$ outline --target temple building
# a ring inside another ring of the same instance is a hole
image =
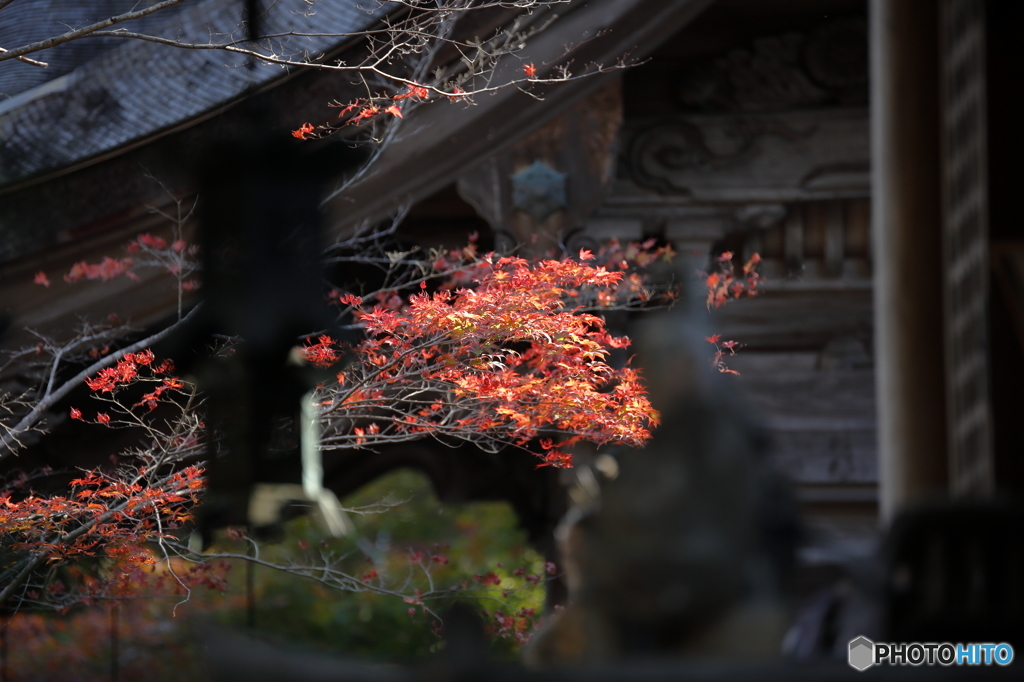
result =
[[[534,254],[598,249],[609,240],[671,243],[685,272],[709,270],[726,251],[739,262],[760,253],[763,292],[708,312],[708,329],[738,343],[729,383],[766,430],[773,464],[792,482],[805,528],[798,553],[803,597],[834,580],[848,562],[873,556],[888,521],[924,501],[1015,499],[1023,492],[1018,387],[1024,379],[1024,231],[1014,196],[1015,161],[1024,143],[1016,121],[1021,55],[1014,42],[1024,21],[1024,5],[1011,1],[931,0],[574,0],[550,9],[549,23],[504,70],[564,61],[622,67],[525,92],[513,87],[478,96],[474,105],[446,101],[414,110],[364,178],[324,199],[323,210],[332,236],[407,210],[397,237],[408,244],[458,246],[474,230],[489,249],[521,247]],[[215,51],[177,49],[151,42],[105,39],[56,49],[52,71],[14,62],[0,64],[0,258],[0,305],[9,317],[5,346],[25,341],[24,328],[57,329],[116,309],[139,329],[160,325],[175,309],[175,284],[157,274],[132,281],[32,284],[35,272],[64,273],[78,260],[97,261],[140,233],[167,234],[172,196],[190,203],[196,190],[190,172],[202,152],[251,130],[288,132],[336,115],[327,103],[358,98],[361,87],[329,71],[282,68]],[[467,454],[409,450],[374,463],[326,461],[327,483],[343,492],[399,465],[422,468],[446,499],[509,498],[536,540],[552,531],[565,509],[572,471],[512,474],[485,470]],[[353,33],[380,19],[357,9],[358,2],[320,2],[314,17],[283,11],[267,12],[265,32]],[[187,1],[145,30],[188,36],[210,21],[235,21],[241,3],[231,0]],[[29,20],[0,24],[0,45],[33,39]],[[315,38],[305,49],[335,55],[360,49],[338,38]],[[475,30],[487,32],[511,20],[497,13]],[[2,12],[29,11],[44,0],[21,0]],[[29,451],[42,459],[55,455],[42,440]],[[134,4],[107,0],[110,13]],[[526,499],[530,487],[548,491]]]

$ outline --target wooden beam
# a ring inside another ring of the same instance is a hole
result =
[[[400,133],[364,179],[326,202],[330,215],[328,223],[340,231],[363,220],[377,218],[389,212],[398,201],[414,201],[435,192],[475,164],[552,119],[584,95],[601,86],[608,76],[593,76],[536,90],[542,100],[510,87],[477,98],[474,106],[455,103],[424,107],[410,114]],[[712,0],[604,0],[588,3],[572,11],[536,37],[515,57],[506,59],[496,67],[493,82],[500,82],[520,74],[524,63],[551,64],[568,56],[577,71],[592,63],[611,66],[621,59],[640,59],[698,15]]]

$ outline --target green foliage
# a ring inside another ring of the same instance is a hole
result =
[[[444,505],[437,501],[425,476],[408,470],[395,472],[363,488],[343,503],[348,508],[368,507],[381,501],[402,502],[383,513],[353,515],[357,539],[322,540],[319,530],[305,518],[289,524],[287,541],[263,550],[263,557],[278,562],[297,559],[319,549],[349,552],[343,563],[352,575],[378,574],[367,582],[387,586],[407,594],[423,591],[422,606],[411,605],[398,596],[369,592],[343,593],[305,579],[263,568],[256,569],[257,630],[283,639],[344,654],[394,659],[410,659],[429,655],[438,649],[437,619],[428,611],[442,615],[456,598],[477,604],[482,611],[511,613],[527,607],[541,612],[544,595],[543,584],[531,584],[524,575],[544,575],[543,559],[528,546],[510,507],[505,502]],[[499,657],[513,657],[520,647],[514,638],[494,637],[492,654]],[[493,573],[501,580],[499,585],[486,585],[475,579]],[[241,566],[232,579],[233,589],[241,587]],[[237,609],[226,617],[241,623],[244,617]],[[426,579],[421,563],[430,570],[430,581]],[[523,575],[513,575],[521,567]]]
[[[342,503],[349,508],[370,507],[384,500],[400,503],[379,513],[352,515],[357,532],[353,538],[328,539],[305,517],[289,523],[284,542],[261,547],[261,559],[278,563],[304,561],[324,550],[346,555],[341,562],[358,576],[375,569],[384,583],[407,595],[423,589],[423,605],[409,605],[400,595],[339,591],[302,577],[259,566],[255,571],[256,634],[290,645],[341,655],[407,661],[436,653],[441,645],[436,619],[423,608],[442,615],[456,597],[487,611],[491,625],[495,611],[510,614],[525,608],[541,612],[544,596],[542,558],[528,546],[513,513],[506,503],[440,504],[425,477],[413,471],[399,471],[370,484]],[[203,664],[194,638],[198,626],[210,621],[241,629],[246,625],[245,566],[240,560],[228,571],[226,592],[195,588],[185,604],[174,598],[132,600],[119,605],[121,667],[123,679],[133,679],[136,672],[155,682],[164,679],[202,679]],[[14,616],[10,624],[12,680],[48,678],[75,680],[105,679],[109,672],[109,603],[66,614],[26,613]],[[495,635],[492,639],[492,656],[512,659],[521,646],[515,637]],[[427,561],[435,589],[431,594],[420,566],[411,560],[418,551]],[[496,586],[473,579],[493,573],[501,583]],[[223,547],[244,552],[242,542],[225,539]],[[448,558],[447,565],[429,559],[433,556]]]

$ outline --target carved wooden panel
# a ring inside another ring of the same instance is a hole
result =
[[[638,185],[666,194],[684,195],[694,201],[777,202],[868,196],[870,189],[867,111],[862,108],[756,114],[703,114],[681,115],[636,126],[631,132],[627,155],[630,174]]]
[[[867,104],[868,68],[866,23],[862,17],[846,16],[825,21],[810,29],[767,34],[687,65],[674,78],[674,91],[678,108],[689,111],[774,111],[827,106],[862,106]]]
[[[805,281],[821,279],[855,281],[860,285],[870,278],[869,202],[866,198],[815,202],[804,202],[785,206],[783,219],[763,229],[749,232],[743,247],[743,258],[748,258],[756,251],[763,258],[762,273],[770,282],[795,277]]]
[[[558,248],[568,234],[582,227],[585,219],[600,202],[612,179],[617,137],[622,119],[620,81],[613,80],[578,102],[567,112],[522,139],[509,149],[489,157],[458,178],[458,191],[495,230],[499,247],[524,246],[526,250],[541,254]]]

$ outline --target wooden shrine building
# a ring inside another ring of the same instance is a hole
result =
[[[808,530],[800,552],[809,592],[842,563],[874,553],[881,527],[901,509],[927,499],[1005,495],[1019,501],[1023,488],[1019,386],[1024,382],[1024,227],[1013,192],[1024,139],[1012,116],[1021,95],[1012,78],[1021,72],[1014,40],[1024,26],[1023,6],[1010,0],[571,0],[508,69],[553,62],[570,43],[574,62],[612,64],[626,54],[639,65],[548,87],[536,98],[512,88],[479,98],[474,107],[445,102],[416,110],[364,180],[324,203],[332,233],[341,235],[361,221],[384,219],[402,204],[411,207],[399,235],[409,244],[457,246],[474,229],[496,247],[591,249],[608,240],[667,240],[691,270],[705,269],[720,252],[763,255],[764,293],[710,312],[710,328],[743,346],[729,365],[741,373],[732,379],[770,434],[773,460],[794,484]],[[244,128],[254,113],[280,134],[333,115],[326,103],[358,96],[358,90],[329,72],[219,66],[226,56],[138,42],[106,42],[49,75],[12,61],[0,65],[0,305],[12,319],[5,344],[22,341],[22,328],[57,329],[116,308],[140,327],[156,324],[173,309],[173,286],[158,276],[134,282],[33,285],[34,272],[65,273],[74,262],[110,255],[138,233],[167,230],[164,220],[149,209],[168,206],[165,188],[187,198],[194,189],[185,170],[201,149]],[[418,463],[451,498],[506,494],[468,481],[454,458],[438,466],[421,453],[362,469],[337,463],[328,472],[331,485],[350,490],[391,466]],[[531,169],[557,174],[565,188],[554,211],[535,211],[516,196],[513,176]],[[318,4],[317,21],[337,33],[359,30],[375,19],[336,2]],[[186,2],[171,22],[186,27],[238,9],[228,0]],[[556,487],[537,505],[534,532],[549,532],[565,508]],[[269,15],[270,30],[302,30],[304,19],[285,12]]]

